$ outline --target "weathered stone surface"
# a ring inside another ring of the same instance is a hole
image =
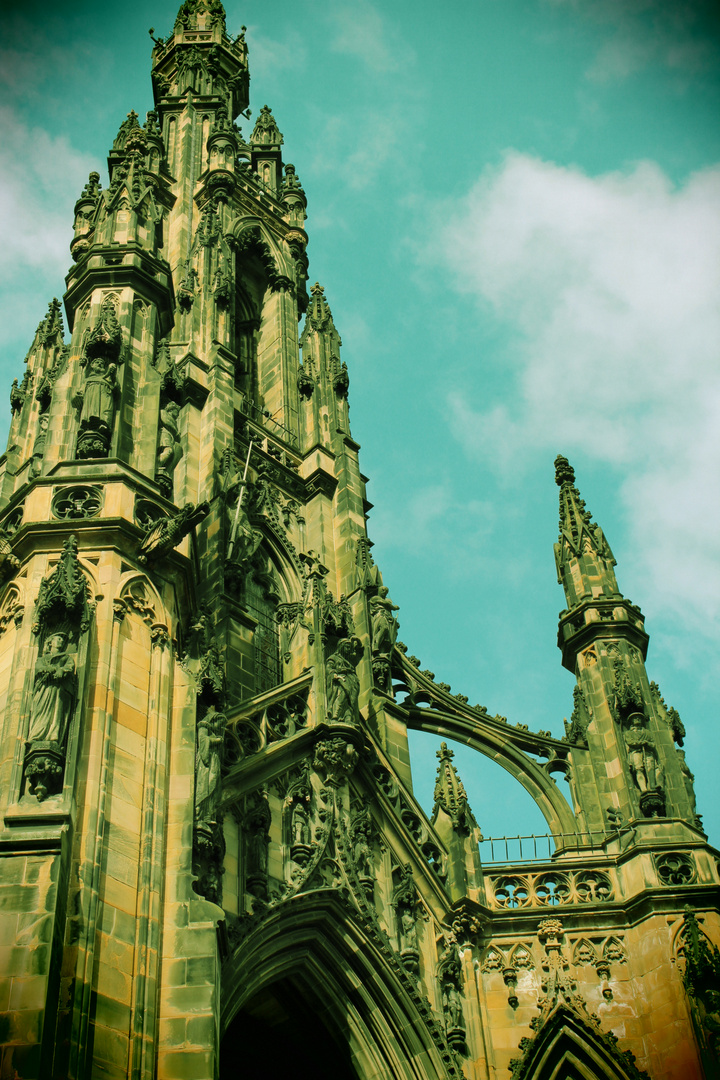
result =
[[[0,481],[0,1077],[175,1078],[310,1074],[339,1076],[530,1077],[548,1046],[559,1062],[575,1052],[586,1075],[685,1080],[718,1071],[718,866],[702,832],[680,719],[645,673],[647,635],[640,610],[620,593],[609,543],[586,510],[567,459],[555,462],[561,509],[556,568],[567,598],[557,641],[577,684],[564,740],[509,724],[437,679],[397,639],[400,620],[367,538],[365,485],[349,423],[350,375],[325,289],[307,284],[305,196],[271,111],[263,106],[247,143],[235,122],[248,107],[248,54],[243,32],[229,37],[220,0],[186,0],[168,37],[152,39],[154,108],[144,124],[130,111],[110,151],[108,184],[93,172],[76,205],[65,306],[72,332],[66,343],[59,301],[53,300],[11,393],[12,427]],[[407,730],[418,725],[464,743],[500,762],[535,798],[557,843],[552,859],[482,867],[478,850],[479,828],[447,745],[441,752],[433,815],[426,817],[412,794]],[[553,779],[559,772],[570,781],[572,810]]]

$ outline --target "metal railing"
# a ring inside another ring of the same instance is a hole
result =
[[[519,862],[538,861],[551,859],[556,853],[575,849],[600,847],[608,837],[607,833],[600,831],[591,831],[583,833],[537,834],[483,838],[479,843],[480,854],[483,864],[496,863],[502,864]]]
[[[271,425],[270,430],[272,434],[293,446],[296,447],[298,442],[297,437],[294,433],[270,414],[269,410],[261,408],[245,397],[240,403],[239,408],[242,413],[259,426],[267,429]]]

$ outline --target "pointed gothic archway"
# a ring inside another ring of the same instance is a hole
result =
[[[648,1076],[635,1065],[633,1056],[621,1051],[611,1037],[600,1031],[594,1032],[576,1012],[564,1005],[559,1005],[548,1018],[518,1066],[513,1070],[513,1080],[639,1080]]]
[[[242,1036],[256,1018],[265,1033],[304,1038],[296,1048],[298,1062],[306,1051],[315,1055],[322,1040],[321,1064],[332,1080],[460,1080],[462,1075],[429,1006],[416,990],[377,928],[363,925],[354,909],[334,891],[320,890],[292,898],[268,913],[226,962],[222,976],[220,1078],[233,1076],[232,1062],[239,1064]],[[273,1080],[265,1067],[257,1074],[265,1080]],[[269,1061],[280,1060],[272,1050]],[[313,1073],[322,1080],[322,1071]]]

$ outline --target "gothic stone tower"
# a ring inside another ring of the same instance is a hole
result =
[[[556,461],[561,506],[557,566],[567,601],[558,636],[564,665],[577,677],[574,715],[563,740],[508,725],[435,680],[397,640],[398,620],[367,539],[364,480],[348,421],[348,373],[323,287],[306,288],[306,198],[271,112],[263,106],[247,143],[234,121],[249,105],[245,38],[228,36],[220,0],[185,0],[170,36],[154,43],[152,73],[156,106],[142,126],[133,111],[124,119],[109,155],[109,186],[93,172],[76,205],[65,306],[70,336],[65,340],[60,304],[53,300],[11,393],[12,427],[0,470],[0,938],[1,1078],[102,1078],[328,1077],[496,1080],[691,1078],[717,1075],[720,985],[717,866],[697,816],[679,719],[644,672],[647,638],[641,612],[619,593],[608,543],[585,509],[566,459]],[[408,727],[458,740],[501,763],[538,802],[555,841],[548,860],[481,866],[478,829],[448,747],[441,749],[434,809],[429,819],[413,797],[407,742]],[[559,772],[570,781],[572,809],[554,782]]]

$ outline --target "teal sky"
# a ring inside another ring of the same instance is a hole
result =
[[[245,0],[226,4],[229,32],[248,27],[253,115],[270,104],[285,138],[284,157],[295,164],[309,198],[310,274],[325,286],[350,372],[351,422],[374,505],[369,524],[377,561],[400,613],[401,637],[437,678],[510,720],[559,734],[572,706],[573,677],[562,669],[555,642],[562,597],[551,552],[558,528],[553,459],[561,451],[574,463],[581,492],[615,551],[620,588],[644,610],[651,639],[647,670],[686,723],[686,753],[711,841],[720,842],[720,798],[717,793],[718,737],[720,378],[718,373],[720,256],[720,40],[716,4],[652,0],[480,0],[445,4]],[[178,4],[148,0],[111,5],[30,2],[4,9],[5,44],[0,49],[3,160],[0,164],[0,210],[5,258],[0,280],[3,327],[0,376],[9,389],[51,296],[62,295],[74,203],[91,168],[106,176],[105,155],[126,112],[151,108],[149,26],[169,34]],[[477,755],[457,754],[470,801],[487,836],[546,831],[544,822],[522,790]],[[414,758],[417,791],[429,809],[435,768],[433,739],[421,738]]]

